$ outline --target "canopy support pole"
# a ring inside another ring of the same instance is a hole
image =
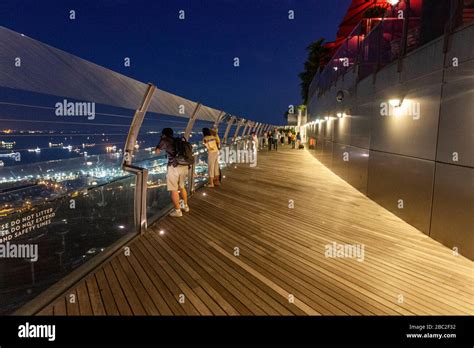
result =
[[[154,85],[149,83],[148,87],[140,106],[135,113],[130,127],[125,146],[122,167],[124,171],[135,174],[134,210],[134,223],[138,233],[143,234],[147,228],[147,214],[146,210],[147,206],[147,187],[148,171],[149,170],[132,165],[133,155],[137,138],[146,113],[151,102],[153,94],[156,89]]]

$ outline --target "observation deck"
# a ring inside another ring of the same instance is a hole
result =
[[[189,204],[192,211],[181,218],[166,217],[149,227],[148,231],[128,243],[130,254],[126,257],[123,249],[104,262],[47,306],[38,311],[40,315],[425,315],[445,314],[468,315],[474,313],[474,296],[472,262],[430,238],[368,198],[329,170],[305,150],[293,150],[287,145],[271,152],[259,151],[257,167],[242,164],[226,169],[222,187],[213,189],[204,188],[196,192]],[[364,246],[363,258],[328,257],[325,250],[334,243]],[[77,299],[73,304],[70,300],[71,294]]]

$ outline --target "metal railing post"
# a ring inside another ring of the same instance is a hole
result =
[[[234,116],[231,116],[229,120],[228,121],[226,130],[224,134],[223,141],[223,143],[227,143],[228,135],[230,131],[230,129],[234,122],[235,118]]]
[[[185,139],[188,140],[196,119],[197,117],[198,112],[201,106],[201,102],[196,105],[196,107],[191,116],[185,129],[184,136]]]
[[[246,121],[248,122],[245,122],[245,124],[242,134],[242,136],[240,137],[244,138],[248,129],[250,128],[250,121]]]
[[[122,167],[124,171],[132,173],[136,176],[135,184],[134,203],[134,222],[138,232],[143,234],[147,228],[147,187],[148,171],[149,170],[132,165],[133,155],[137,138],[147,110],[151,102],[153,94],[156,88],[153,84],[149,84],[146,92],[140,106],[136,111],[133,118],[129,131],[125,145]]]
[[[190,194],[191,196],[195,189],[194,180],[194,175],[195,167],[196,163],[194,162],[190,167],[188,171],[188,188],[189,196]]]
[[[235,142],[236,138],[237,139],[239,131],[241,127],[245,121],[246,120],[242,118],[238,123],[232,139],[232,142]]]
[[[221,111],[213,126],[216,128],[218,128],[220,121],[221,123],[222,118],[225,114],[225,112],[223,111]]]
[[[250,133],[250,134],[254,132],[257,134],[257,130],[260,124],[260,122],[256,122],[253,127]]]

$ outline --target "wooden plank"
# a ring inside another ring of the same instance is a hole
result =
[[[261,281],[249,274],[232,262],[226,258],[220,258],[221,256],[218,252],[207,244],[202,244],[199,240],[195,239],[187,245],[200,245],[199,254],[208,256],[201,261],[208,262],[213,262],[210,260],[215,260],[214,266],[223,276],[229,276],[229,282],[238,286],[239,299],[244,303],[249,304],[248,307],[257,315],[263,315],[268,314],[273,315],[284,314],[288,314],[291,310],[286,309],[272,297],[272,290],[267,288]],[[186,238],[185,231],[192,231],[189,226],[185,226],[181,229],[180,240]],[[281,300],[281,298],[278,294],[278,299]],[[188,235],[192,237],[193,233]]]
[[[67,292],[66,299],[67,315],[70,316],[76,316],[80,315],[79,302],[78,304],[77,288]]]
[[[115,302],[111,289],[104,272],[104,268],[101,268],[96,271],[94,275],[96,279],[99,292],[101,296],[104,309],[107,315],[119,315],[120,313]]]
[[[54,313],[53,306],[50,306],[46,307],[37,314],[40,316],[50,316],[54,315]]]
[[[110,263],[108,263],[102,267],[108,284],[114,299],[114,301],[117,306],[118,312],[122,315],[132,315],[133,312],[127,300],[127,298],[120,284]]]
[[[211,258],[202,256],[206,254],[196,247],[195,243],[188,244],[188,243],[183,244],[183,237],[182,234],[177,242],[170,236],[169,240],[175,249],[181,248],[197,263],[204,269],[209,278],[209,282],[214,284],[214,288],[227,300],[232,303],[233,307],[237,309],[239,314],[247,315],[263,313],[258,305],[258,301],[253,301],[245,294],[251,291],[243,285],[238,279],[233,277],[230,272],[226,272],[215,262],[213,262]]]
[[[102,301],[102,297],[99,289],[95,275],[91,275],[86,278],[86,284],[89,295],[90,302],[93,315],[101,316],[106,314],[106,312]]]
[[[205,279],[187,261],[171,248],[162,240],[165,238],[156,238],[157,235],[149,235],[155,238],[151,241],[156,241],[168,255],[178,262],[183,271],[187,272],[196,282],[197,288],[202,288],[204,292],[200,297],[206,300],[206,305],[211,309],[212,313],[216,315],[233,314],[237,314],[235,310],[223,297],[219,295]],[[181,269],[176,269],[177,272],[181,272]]]
[[[161,315],[171,315],[172,311],[163,298],[153,282],[147,272],[138,261],[134,251],[128,258],[129,263],[130,262],[131,266],[136,273],[141,282],[150,296],[153,302]]]
[[[153,248],[147,243],[141,240],[136,243],[139,249],[144,253],[148,253],[150,258],[149,260],[154,264],[153,268],[166,285],[171,295],[168,299],[168,304],[171,305],[178,304],[183,308],[179,311],[185,314],[199,315],[199,311],[196,309],[191,301],[185,299],[183,303],[179,302],[181,295],[185,295],[185,298],[192,293],[188,286],[184,291],[179,287],[183,282],[179,278],[171,277],[165,270],[165,266],[169,269],[169,266],[163,257]]]
[[[226,178],[220,188],[199,190],[190,201],[191,211],[179,219],[165,218],[131,244],[131,256],[118,255],[41,312],[72,315],[92,313],[115,315],[145,314],[176,315],[305,315],[397,315],[474,314],[474,287],[473,262],[461,256],[454,256],[451,251],[406,223],[363,195],[325,167],[306,151],[290,150],[284,147],[277,152],[259,152],[257,168],[242,165],[226,170]],[[325,257],[325,246],[332,243],[365,245],[364,261]],[[79,294],[79,304],[65,304],[70,292]],[[240,247],[240,256],[233,256],[234,247]],[[185,294],[186,303],[178,303],[180,294]],[[295,303],[288,302],[288,295],[294,295]],[[405,301],[398,303],[398,295],[403,295]],[[294,204],[294,209],[288,206],[290,199]]]
[[[113,259],[110,264],[124,293],[128,303],[134,315],[146,315],[146,311],[141,302],[130,280],[127,276],[126,272],[122,268],[119,259],[122,257],[126,257],[121,254]]]
[[[135,273],[133,269],[130,265],[128,261],[129,256],[122,256],[117,258],[124,272],[127,279],[135,291],[138,299],[145,310],[147,315],[159,315],[159,312],[152,299],[147,291],[142,284],[140,280]],[[131,252],[133,254],[133,248]]]
[[[190,302],[195,308],[199,314],[206,315],[210,315],[213,313],[204,302],[200,299],[195,290],[199,288],[188,276],[186,281],[190,282],[190,285],[181,277],[185,275],[183,272],[181,275],[176,272],[171,265],[172,262],[176,265],[174,260],[170,260],[163,257],[165,256],[159,252],[159,249],[156,244],[147,244],[151,248],[155,249],[155,255],[162,255],[161,258],[160,264],[166,274],[170,277],[179,289],[174,295],[178,297],[184,295],[185,302]],[[147,239],[146,234],[143,239]]]
[[[185,311],[182,305],[178,303],[174,295],[166,283],[166,281],[160,274],[157,270],[156,263],[153,262],[152,256],[148,254],[147,250],[139,243],[135,244],[136,250],[137,259],[145,270],[147,271],[147,275],[153,283],[159,294],[163,298],[164,304],[168,306],[171,312],[170,314],[177,315],[184,315]]]
[[[62,296],[58,298],[58,300],[51,306],[53,309],[54,315],[57,316],[65,316],[67,315],[66,302],[66,297]]]
[[[79,309],[80,315],[83,315],[88,316],[92,315],[92,309],[86,284],[85,280],[84,280],[80,282],[76,288],[77,295],[77,299],[79,304]]]

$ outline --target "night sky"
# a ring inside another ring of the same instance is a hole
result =
[[[289,104],[301,104],[298,73],[302,71],[308,44],[322,37],[329,41],[333,40],[338,26],[351,0],[126,0],[84,0],[80,1],[64,0],[60,1],[42,0],[2,0],[0,4],[0,21],[1,25],[141,81],[154,83],[160,88],[236,115],[256,120],[284,124],[283,115]],[[123,57],[131,57],[131,68],[123,67]],[[178,20],[178,10],[185,10],[186,20]],[[233,67],[233,57],[240,57],[240,68]],[[295,20],[288,20],[288,10],[295,10]],[[70,20],[68,14],[71,9],[76,11],[76,20]]]

